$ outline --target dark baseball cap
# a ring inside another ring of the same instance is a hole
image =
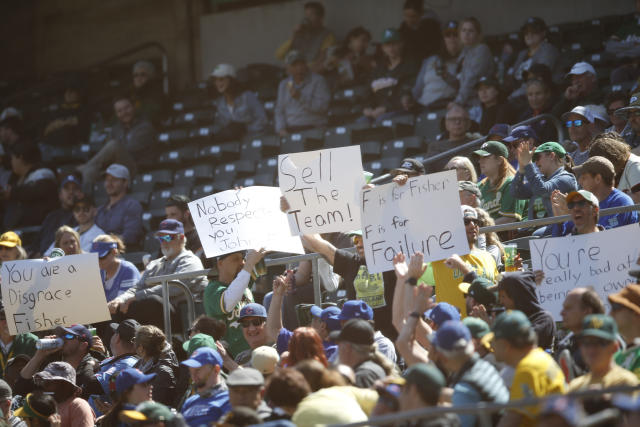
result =
[[[492,288],[496,288],[493,283],[485,278],[481,277],[476,277],[471,283],[463,282],[458,285],[458,288],[466,295],[470,296],[476,300],[477,302],[486,306],[490,306],[497,303],[497,297]]]
[[[508,158],[508,150],[506,146],[502,142],[494,141],[488,141],[483,143],[480,149],[473,152],[478,156],[485,157],[491,155],[502,156],[500,157]]]
[[[345,302],[339,315],[338,316],[339,320],[361,319],[368,320],[373,320],[374,315],[373,310],[367,303],[361,300],[350,300]]]
[[[342,330],[331,332],[330,337],[331,340],[336,342],[343,341],[349,342],[354,344],[369,345],[374,344],[374,336],[375,332],[371,324],[367,320],[357,319],[351,319],[343,326]]]
[[[157,233],[174,234],[184,234],[184,228],[182,222],[174,219],[165,219],[159,225]]]
[[[494,77],[490,76],[483,76],[478,79],[478,80],[474,86],[474,89],[478,89],[480,85],[492,86],[498,88],[499,88],[499,82]]]
[[[397,168],[391,170],[391,174],[409,174],[414,173],[420,175],[425,175],[426,171],[423,163],[416,159],[412,158],[407,158],[403,160],[401,165]]]
[[[509,135],[509,124],[499,123],[492,126],[487,134],[489,136],[495,135],[500,136],[501,140],[505,138]]]
[[[123,370],[117,375],[115,384],[117,393],[121,394],[132,387],[137,384],[144,384],[149,382],[155,378],[157,374],[153,373],[146,375],[141,371],[135,368],[128,368]]]
[[[521,125],[523,126],[518,126],[511,130],[510,135],[503,139],[503,142],[508,143],[514,142],[526,138],[531,138],[539,142],[539,138],[532,126],[526,125]]]
[[[83,187],[80,179],[76,176],[72,174],[70,174],[65,176],[62,180],[60,184],[60,188],[62,188],[68,183],[73,183],[79,186],[79,187]]]
[[[417,363],[408,368],[403,375],[405,382],[405,386],[413,384],[417,387],[421,395],[427,397],[432,402],[437,402],[440,396],[442,389],[446,384],[445,378],[441,371],[432,363]]]
[[[136,320],[132,319],[126,319],[118,323],[111,323],[110,326],[113,331],[118,334],[123,341],[129,342],[133,342],[136,332],[140,325]]]
[[[69,327],[58,327],[56,330],[56,335],[63,336],[67,333],[75,335],[79,340],[87,342],[90,347],[93,341],[93,338],[89,330],[84,325],[76,324]]]
[[[505,339],[508,341],[514,341],[514,340],[529,336],[532,330],[532,326],[531,323],[525,314],[517,310],[509,310],[497,316],[492,329],[494,338],[499,339]]]
[[[451,351],[463,349],[471,342],[472,336],[465,324],[458,320],[451,320],[443,323],[434,334],[430,335],[431,343],[438,349],[446,351]]]
[[[267,313],[265,307],[257,303],[250,303],[241,308],[238,319],[240,320],[247,317],[254,317],[267,318]]]
[[[446,302],[441,302],[431,309],[429,313],[428,318],[436,324],[436,325],[441,326],[444,322],[454,320],[459,321],[461,317],[459,310],[454,306]]]
[[[97,242],[93,242],[91,248],[90,253],[98,253],[99,258],[103,258],[108,255],[111,250],[119,248],[117,242],[105,242],[99,241]]]
[[[616,323],[612,317],[602,314],[591,314],[593,315],[588,315],[583,319],[582,326],[582,330],[579,335],[579,338],[588,337],[590,336],[603,339],[609,341],[617,341],[618,329]]]

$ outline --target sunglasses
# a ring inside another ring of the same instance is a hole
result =
[[[580,127],[583,125],[583,121],[579,119],[571,121],[572,120],[570,120],[564,123],[567,128],[576,127]]]
[[[468,218],[465,218],[464,220],[464,224],[465,226],[471,224],[475,225],[476,224],[476,220]]]
[[[177,236],[178,235],[164,235],[160,236],[155,236],[156,239],[161,242],[163,241],[168,243],[169,242],[173,241]]]
[[[585,207],[590,203],[585,200],[582,200],[574,202],[569,202],[567,205],[568,209],[571,210],[575,208],[576,207],[584,208]]]
[[[265,320],[256,318],[257,319],[245,320],[244,320],[240,322],[243,328],[247,328],[251,326],[257,327],[262,325],[265,322],[263,321]]]
[[[68,333],[64,335],[63,334],[62,338],[67,341],[70,341],[75,339],[79,337],[76,337],[78,336]]]

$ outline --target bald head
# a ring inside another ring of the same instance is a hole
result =
[[[582,321],[584,317],[590,314],[604,314],[604,305],[601,299],[593,289],[581,287],[582,288],[575,288],[566,295],[561,313],[563,321],[563,326],[575,333],[581,330]]]

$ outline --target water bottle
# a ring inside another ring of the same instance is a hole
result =
[[[62,347],[65,341],[61,338],[43,338],[45,339],[40,339],[36,344],[36,349],[41,350],[49,350],[58,349]]]

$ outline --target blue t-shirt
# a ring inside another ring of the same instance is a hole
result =
[[[105,291],[105,295],[108,302],[111,301],[138,283],[141,277],[141,275],[135,265],[130,262],[125,260],[121,260],[119,269],[114,277],[108,281],[112,284],[108,290],[103,276],[103,286]]]
[[[612,215],[600,216],[598,224],[607,229],[618,227],[639,222],[638,211],[632,211]],[[633,205],[634,203],[630,196],[619,190],[614,188],[606,199],[599,202],[599,207],[600,211],[607,208]],[[570,234],[574,227],[573,221],[569,221],[562,224],[554,224],[552,234],[553,237],[564,236]]]
[[[94,402],[94,397],[100,397],[101,400],[107,402],[111,402],[110,395],[110,390],[109,386],[111,377],[117,373],[127,368],[133,367],[139,359],[137,355],[126,355],[115,358],[111,357],[104,360],[100,363],[99,372],[95,374],[95,377],[101,385],[104,392],[103,395],[99,396],[91,395],[88,402],[98,417],[103,414],[99,411]]]
[[[221,385],[219,385],[202,395],[196,394],[189,397],[185,402],[180,412],[189,426],[194,427],[207,426],[214,422],[218,421],[222,416],[231,410],[228,390],[223,390]]]

